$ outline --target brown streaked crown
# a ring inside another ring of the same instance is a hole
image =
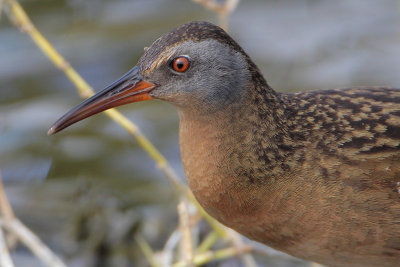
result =
[[[152,62],[154,62],[162,52],[167,50],[169,48],[180,44],[187,41],[200,42],[205,40],[212,39],[216,40],[247,56],[244,51],[224,30],[217,26],[211,23],[203,21],[196,21],[185,24],[174,29],[168,33],[158,38],[144,54],[138,63],[143,67],[143,71],[149,68]]]

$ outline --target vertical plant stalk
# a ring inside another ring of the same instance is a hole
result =
[[[180,232],[178,228],[172,232],[172,233],[167,240],[161,252],[161,258],[160,262],[162,267],[170,267],[172,264],[174,253],[174,251],[180,240],[182,235],[181,230]]]
[[[0,171],[0,217],[4,218],[6,220],[11,220],[15,218],[15,215],[10,204],[4,189],[4,187],[2,179],[1,170]],[[15,235],[8,233],[9,234],[4,236],[4,237],[6,241],[6,246],[12,249],[16,246],[18,241]]]
[[[1,170],[0,171],[0,216],[7,220],[11,220],[15,218],[15,215],[9,202],[7,196],[5,192],[3,183],[2,179]],[[15,247],[18,241],[16,237],[8,232],[8,235],[5,235],[5,239],[6,241],[7,247],[11,248]]]
[[[3,217],[10,220],[15,218],[15,215],[13,211],[5,193],[3,184],[2,180],[2,176],[0,172],[0,212]]]
[[[192,0],[192,1],[201,5],[207,9],[217,14],[219,21],[219,26],[225,30],[226,31],[228,31],[229,25],[229,18],[236,8],[240,0],[225,0],[225,4],[221,4],[215,0]]]
[[[14,267],[9,251],[7,247],[5,238],[2,227],[0,227],[0,266],[3,267]]]
[[[180,231],[182,232],[181,245],[181,252],[183,260],[184,261],[186,266],[190,267],[194,267],[193,260],[193,248],[191,232],[190,217],[188,209],[188,203],[186,198],[182,197],[181,202],[179,203],[177,208],[178,210],[180,226]]]
[[[9,219],[9,220],[14,218],[15,217],[5,193],[2,180],[1,171],[0,172],[0,218]],[[8,248],[5,235],[2,227],[0,227],[0,266],[3,267],[13,267],[14,265],[8,249]]]

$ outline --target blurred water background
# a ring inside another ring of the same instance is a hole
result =
[[[177,225],[176,208],[177,198],[172,187],[150,159],[122,128],[101,115],[86,120],[55,136],[46,136],[49,126],[64,113],[81,101],[72,85],[37,48],[30,39],[15,28],[3,14],[0,25],[0,163],[7,193],[18,216],[73,266],[145,266],[144,258],[130,237],[138,230],[158,249]],[[400,0],[321,0],[258,0],[246,1],[242,0],[230,20],[230,33],[260,67],[270,85],[278,91],[293,91],[369,85],[400,87]],[[215,15],[189,0],[22,0],[22,4],[38,28],[72,65],[95,89],[100,90],[134,66],[146,46],[173,27],[194,20],[205,20],[217,23]],[[180,175],[184,177],[179,154],[177,113],[170,105],[157,101],[149,101],[119,108],[122,112],[134,121],[167,158]],[[23,249],[19,249],[18,266],[35,266]],[[288,266],[288,262],[271,259],[273,266]],[[305,265],[293,261],[292,265]]]

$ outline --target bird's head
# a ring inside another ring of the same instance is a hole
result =
[[[200,113],[210,113],[226,108],[229,104],[241,102],[246,97],[245,88],[250,76],[247,56],[242,49],[227,33],[217,26],[206,22],[191,22],[175,29],[156,40],[145,52],[135,67],[122,77],[101,91],[71,110],[58,120],[49,130],[49,134],[53,134],[76,122],[110,108],[134,102],[153,99],[160,99],[168,102],[183,110],[195,110]]]

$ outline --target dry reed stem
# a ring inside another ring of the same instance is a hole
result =
[[[214,244],[215,244],[219,237],[218,233],[214,231],[213,231],[209,233],[203,241],[197,248],[196,253],[201,253],[210,250]]]
[[[4,190],[4,186],[3,185],[1,171],[0,174],[0,212],[3,216],[6,219],[10,220],[16,217],[15,216],[15,215],[8,200]]]
[[[3,183],[2,179],[1,170],[0,171],[0,216],[1,214],[4,219],[10,220],[15,218],[15,215],[9,202],[7,196],[5,192]],[[11,249],[15,247],[16,246],[18,241],[16,237],[13,235],[9,233],[8,232],[5,236],[7,247]]]
[[[7,229],[7,231],[11,232],[18,237],[18,239],[30,249],[35,256],[43,262],[46,266],[57,267],[67,267],[61,260],[30,230],[16,218],[10,220],[1,219],[0,222],[3,227]]]
[[[171,266],[173,259],[173,255],[174,251],[177,246],[182,235],[181,231],[178,230],[180,229],[176,229],[170,236],[167,240],[161,252],[161,258],[160,262],[162,267],[167,267]]]
[[[225,0],[225,1],[224,5],[219,3],[214,0],[192,0],[192,1],[201,5],[207,9],[216,13],[218,17],[219,21],[219,26],[222,28],[226,31],[228,31],[228,27],[229,27],[228,23],[229,17],[231,14],[236,8],[240,0]]]
[[[7,247],[5,238],[2,227],[0,227],[0,267],[14,267],[14,265],[10,255],[9,251]]]
[[[182,233],[181,242],[181,252],[183,260],[187,266],[191,267],[194,266],[193,263],[193,248],[191,232],[190,217],[188,209],[188,205],[187,201],[183,196],[177,208],[179,217],[180,229]]]

